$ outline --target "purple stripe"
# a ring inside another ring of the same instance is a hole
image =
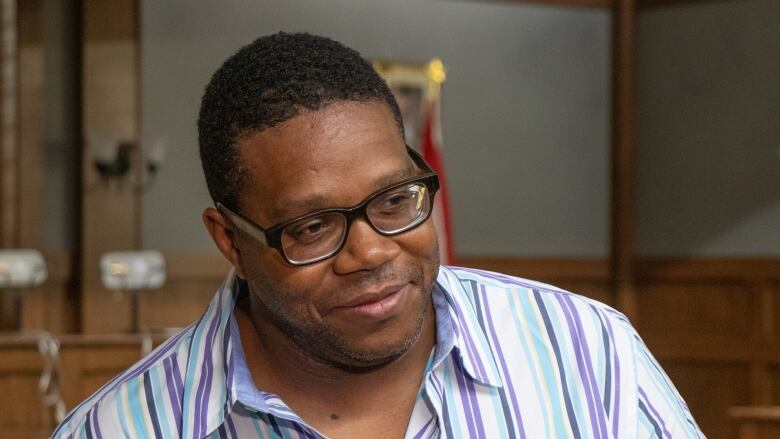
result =
[[[510,396],[513,412],[521,437],[525,438],[524,428],[521,415],[519,411],[519,405],[517,400],[515,388],[513,385],[506,361],[503,355],[495,329],[492,317],[484,320],[488,323],[490,335],[493,341],[493,345],[503,372],[504,378],[507,384],[507,392]],[[480,285],[480,291],[482,295],[482,301],[488,316],[492,316],[486,291],[484,285]]]
[[[620,376],[620,362],[617,353],[617,345],[614,338],[613,329],[609,318],[605,318],[606,325],[611,343],[614,348],[612,354],[614,365],[614,377],[613,381],[614,385],[614,399],[613,404],[614,408],[613,421],[613,435],[617,437],[620,413],[620,385],[621,381]]]
[[[468,390],[468,394],[472,410],[480,438],[485,438],[484,423],[482,417],[473,382],[469,379],[464,379],[465,383]]]
[[[162,348],[149,358],[131,371],[130,374],[125,376],[123,381],[125,380],[134,378],[140,375],[149,367],[161,357],[170,350],[175,347],[178,340],[184,336],[188,331],[189,327],[167,341]],[[123,383],[117,383],[109,390],[113,390]]]
[[[232,438],[239,438],[239,437],[236,430],[232,416],[227,416],[227,421],[228,429]]]
[[[586,338],[582,337],[582,347],[584,350],[584,355],[587,360],[585,364],[586,365],[589,381],[595,400],[598,393],[598,388],[593,365],[591,361],[592,357],[589,351],[589,347]],[[566,303],[569,307],[577,327],[577,334],[580,336],[585,333],[579,314],[576,311],[575,306],[570,295],[562,296]],[[597,419],[601,434],[605,437],[607,436],[607,431],[606,420],[604,416],[599,416]],[[603,405],[601,411],[603,414]]]
[[[476,437],[476,432],[474,428],[474,420],[472,416],[472,409],[470,403],[470,399],[465,395],[469,392],[465,384],[463,375],[454,366],[453,369],[453,374],[455,375],[458,386],[459,394],[466,418],[466,423],[470,433],[469,437],[473,438]],[[453,366],[459,365],[457,363],[453,363]]]
[[[459,322],[466,330],[462,331],[465,337],[461,337],[464,341],[470,362],[477,367],[479,375],[477,378],[483,381],[487,381],[487,374],[483,365],[476,353],[477,349],[470,332],[469,327],[464,316],[459,307],[456,305],[451,308],[454,309]]]
[[[171,357],[172,370],[176,386],[177,393],[183,397],[184,388],[183,381],[178,364],[177,355],[175,352]]]
[[[602,437],[600,425],[598,425],[598,421],[594,399],[595,397],[591,379],[588,375],[589,358],[588,361],[584,358],[582,349],[586,342],[575,328],[578,329],[578,325],[574,322],[574,318],[571,314],[564,297],[560,295],[555,295],[556,299],[560,302],[561,308],[568,324],[569,331],[576,356],[578,367],[578,371],[585,391],[591,422],[594,437]]]
[[[222,306],[215,306],[215,314],[210,323],[206,338],[201,344],[204,348],[203,355],[203,362],[201,366],[204,370],[200,377],[198,387],[196,391],[195,406],[197,410],[196,418],[194,419],[195,429],[193,433],[194,437],[200,437],[205,433],[208,409],[208,399],[206,396],[210,391],[212,383],[211,381],[213,368],[212,348],[215,338],[216,330],[222,314]],[[222,302],[223,291],[220,290],[218,303]]]
[[[102,439],[103,437],[99,424],[99,419],[97,415],[97,406],[95,406],[91,411],[92,423],[96,437],[98,439]]]
[[[535,284],[528,282],[523,282],[521,279],[496,273],[483,271],[481,270],[466,268],[462,268],[462,270],[494,280],[500,281],[509,284],[523,287],[534,290],[544,290],[556,293],[563,293],[568,295],[572,295],[572,293],[566,291],[553,286]]]
[[[181,337],[183,337],[194,324],[192,324],[161,345],[155,353],[130,371],[130,370],[118,375],[98,389],[92,396],[83,401],[72,410],[60,424],[53,434],[54,437],[71,419],[80,409],[95,400],[100,394],[100,397],[114,390],[120,385],[142,373],[144,369],[148,367],[169,351]]]
[[[423,426],[421,430],[420,430],[414,435],[413,439],[421,439],[428,428],[431,424],[435,418],[431,416],[431,419]]]
[[[307,431],[302,428],[297,422],[290,422],[295,430],[298,434],[300,438],[305,438],[303,439],[315,437]]]
[[[644,400],[648,408],[649,408],[657,422],[659,422],[662,429],[665,437],[671,437],[671,433],[667,428],[665,424],[664,420],[653,406],[645,392],[641,386],[638,386],[638,391],[640,395]]]
[[[431,375],[430,375],[433,379],[433,387],[435,391],[436,389],[437,395],[440,401],[444,399],[443,390],[443,386],[441,382],[439,380],[435,373],[431,373]]]
[[[177,391],[175,379],[173,375],[172,368],[174,368],[172,358],[170,357],[165,359],[163,363],[167,390],[174,417],[174,420],[177,427],[178,435],[181,436],[181,397]]]

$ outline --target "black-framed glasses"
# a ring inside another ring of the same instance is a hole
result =
[[[291,219],[265,229],[242,215],[231,210],[218,202],[217,209],[224,214],[241,230],[268,246],[277,250],[289,264],[299,266],[316,263],[335,255],[343,248],[351,226],[355,220],[362,218],[378,233],[384,236],[393,236],[413,229],[422,224],[430,217],[435,194],[439,187],[438,177],[417,152],[407,146],[407,150],[413,160],[425,173],[402,181],[374,192],[357,205],[347,208],[331,208],[319,210]]]

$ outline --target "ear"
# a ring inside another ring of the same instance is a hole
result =
[[[241,262],[241,254],[236,241],[236,233],[232,224],[215,208],[210,207],[205,209],[202,215],[203,222],[217,247],[223,255],[233,266],[237,275],[243,279],[246,278]]]

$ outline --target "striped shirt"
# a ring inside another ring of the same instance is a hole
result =
[[[495,273],[457,267],[441,267],[433,293],[436,321],[436,346],[431,353],[406,433],[406,438],[695,438],[703,436],[678,393],[624,315],[606,306],[548,285]],[[194,438],[302,438],[323,437],[275,395],[255,388],[244,356],[233,312],[239,285],[231,273],[221,287],[202,318],[110,382],[73,410],[53,434],[57,438],[179,437]]]

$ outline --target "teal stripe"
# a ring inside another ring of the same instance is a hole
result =
[[[193,333],[191,341],[192,350],[191,348],[187,366],[187,371],[201,371],[202,356],[204,351],[201,340],[206,332],[207,332],[212,320],[216,314],[218,304],[212,302]],[[187,438],[191,437],[196,424],[194,421],[194,411],[199,410],[195,405],[196,393],[194,389],[198,384],[197,380],[193,377],[185,376],[184,389],[184,398],[182,410],[182,437]]]
[[[562,364],[567,365],[575,365],[575,368],[569,368],[566,374],[566,388],[570,395],[573,411],[578,423],[581,427],[579,432],[591,431],[590,416],[586,404],[587,402],[580,388],[587,383],[582,383],[576,368],[577,360],[573,356],[574,349],[573,344],[568,332],[568,323],[562,315],[562,310],[553,299],[552,297],[546,297],[542,300],[544,304],[554,328],[554,334],[559,345]]]
[[[265,432],[261,429],[261,425],[267,430],[267,425],[264,423],[260,424],[259,419],[259,417],[255,416],[253,416],[251,420],[252,426],[253,426],[258,438],[266,438],[270,436],[270,435]]]
[[[164,371],[162,367],[157,367],[156,370],[150,370],[149,376],[151,377],[152,387],[154,391],[155,401],[159,422],[162,428],[164,436],[172,438],[177,435],[172,433],[171,426],[173,422],[171,418],[171,413],[168,412],[166,402],[174,403],[176,402],[169,401],[165,385],[161,383],[160,374],[164,374]]]
[[[136,433],[141,434],[148,435],[144,418],[143,407],[140,401],[145,400],[143,386],[142,384],[143,374],[128,383],[128,401],[133,423],[136,427]]]
[[[505,422],[506,416],[512,416],[511,412],[504,414],[504,410],[501,404],[499,393],[501,391],[499,388],[491,387],[485,387],[491,394],[490,400],[492,404],[494,417],[495,417],[493,426],[496,426],[500,434],[498,437],[505,438],[509,437],[508,427]],[[490,431],[486,428],[489,437],[491,436]],[[485,312],[485,307],[481,307],[482,311]],[[488,316],[484,318],[492,318],[492,316]]]
[[[460,394],[456,380],[453,376],[452,365],[451,361],[446,361],[442,368],[443,372],[442,381],[444,396],[449,413],[448,420],[449,418],[451,426],[456,437],[465,437],[462,430],[464,426],[462,425],[465,420],[465,408],[461,406],[460,398]],[[461,413],[456,416],[455,407],[459,408]]]
[[[120,388],[120,391],[115,394],[115,401],[117,414],[122,430],[125,435],[130,435],[131,431],[126,422],[126,413],[124,405],[122,392],[127,391],[126,387],[124,388]]]
[[[687,422],[686,410],[681,403],[681,398],[678,397],[677,393],[670,385],[667,377],[658,364],[650,355],[648,351],[641,348],[645,345],[637,345],[637,349],[640,353],[637,360],[639,362],[645,363],[645,368],[653,386],[658,392],[662,394],[667,409],[677,409],[675,410],[662,410],[665,411],[670,411],[676,415],[676,421],[683,424]],[[654,407],[660,410],[659,401],[653,400],[652,402]],[[646,394],[649,386],[644,386]]]
[[[541,354],[545,352],[552,352],[552,347],[542,342],[544,340],[536,330],[529,327],[531,321],[535,324],[543,323],[538,321],[535,315],[528,296],[523,290],[517,294],[513,294],[509,303],[514,318],[512,320],[518,334],[525,357],[529,358],[529,368],[537,373],[542,373],[543,381],[536,377],[533,381],[534,387],[538,395],[548,394],[550,398],[550,405],[555,414],[549,411],[543,399],[539,399],[537,404],[544,414],[545,430],[545,437],[566,437],[560,425],[552,421],[555,415],[559,419],[565,419],[565,414],[558,410],[562,404],[558,396],[560,392],[558,386],[559,380],[554,377],[550,367],[544,367],[554,364],[554,360],[549,359],[545,362]],[[529,345],[529,337],[539,348],[533,352]],[[531,359],[536,356],[539,362],[540,371],[536,371],[537,363]],[[542,385],[542,381],[547,383],[551,391],[546,391]],[[555,436],[550,435],[551,428],[555,430]],[[518,309],[518,300],[521,304]]]

